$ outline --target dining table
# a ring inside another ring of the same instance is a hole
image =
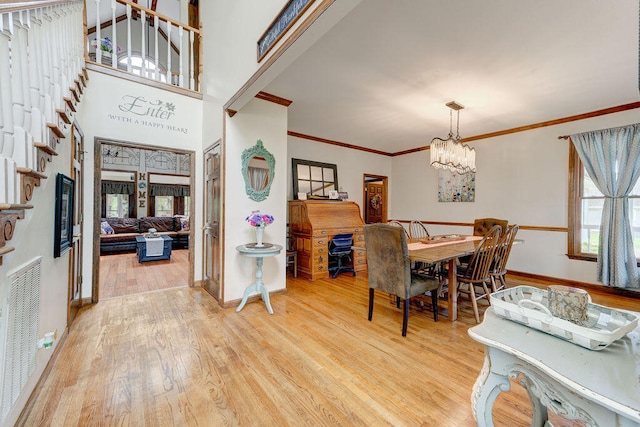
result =
[[[408,243],[409,257],[411,261],[435,265],[442,263],[448,263],[448,303],[447,316],[450,321],[455,321],[457,318],[457,260],[462,257],[468,256],[473,254],[483,237],[482,236],[460,235],[446,235],[442,236],[434,236],[424,239],[411,239]]]

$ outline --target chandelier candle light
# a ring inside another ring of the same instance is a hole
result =
[[[255,247],[264,247],[263,240],[264,230],[266,226],[274,222],[274,217],[270,215],[266,214],[261,214],[259,210],[254,210],[250,215],[246,217],[246,221],[252,226],[254,227],[256,234],[256,243]]]
[[[459,128],[459,111],[465,107],[453,100],[445,105],[450,108],[450,131],[446,140],[437,137],[432,140],[430,146],[430,162],[431,166],[437,169],[443,169],[460,174],[464,174],[476,171],[475,160],[475,149],[467,146],[460,141]],[[457,111],[457,130],[455,138],[452,132],[452,124],[453,110]]]

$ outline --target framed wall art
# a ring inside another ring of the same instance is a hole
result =
[[[54,258],[59,257],[70,249],[72,245],[73,231],[74,186],[74,181],[69,177],[59,173],[56,178],[55,216],[54,231]]]
[[[464,174],[460,174],[445,170],[438,170],[438,202],[475,202],[475,172],[471,172]]]

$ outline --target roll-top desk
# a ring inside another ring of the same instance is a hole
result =
[[[356,272],[366,270],[366,254],[364,250],[364,223],[361,217],[359,207],[355,202],[327,200],[295,200],[289,202],[289,221],[290,233],[295,239],[299,275],[312,280],[328,277],[328,245],[334,235],[344,233],[353,234],[354,247],[361,246],[363,250],[353,249],[353,265]]]

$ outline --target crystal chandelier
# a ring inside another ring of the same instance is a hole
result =
[[[437,137],[432,140],[430,146],[430,162],[431,166],[437,169],[443,169],[460,174],[464,174],[476,171],[475,160],[475,149],[471,148],[466,145],[461,143],[459,132],[459,111],[465,107],[453,101],[452,101],[445,105],[450,108],[450,131],[446,140]],[[456,136],[454,137],[452,131],[452,119],[454,109],[457,113],[457,123]]]

